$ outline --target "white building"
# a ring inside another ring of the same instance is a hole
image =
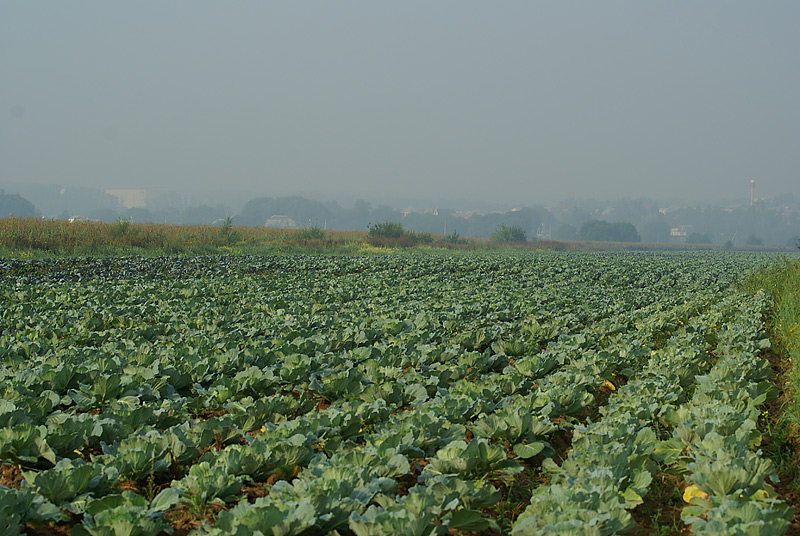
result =
[[[294,229],[298,228],[296,222],[291,218],[285,215],[272,215],[266,222],[264,226],[268,228]]]

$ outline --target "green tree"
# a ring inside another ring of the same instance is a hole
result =
[[[746,245],[757,246],[763,245],[763,240],[759,237],[753,234],[746,239]]]
[[[708,234],[704,233],[693,232],[688,235],[686,239],[686,243],[693,244],[708,244],[712,243],[712,241]]]
[[[510,226],[500,223],[497,228],[490,238],[491,242],[504,243],[518,243],[526,241],[526,232],[522,227],[514,225],[515,226]]]
[[[578,235],[578,229],[572,225],[567,223],[561,223],[556,229],[554,233],[554,238],[558,240],[575,240]]]
[[[621,222],[611,223],[600,220],[591,220],[583,224],[579,231],[578,236],[580,240],[593,241],[635,242],[640,242],[640,236],[635,226],[628,222]]]
[[[34,205],[29,201],[17,194],[5,194],[4,192],[0,192],[0,217],[9,217],[13,216],[18,217],[35,217],[36,215]]]

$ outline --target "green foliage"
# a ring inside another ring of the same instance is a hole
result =
[[[463,441],[454,441],[438,451],[425,468],[425,475],[452,475],[467,479],[479,478],[483,475],[493,474],[496,478],[502,475],[513,475],[523,469],[516,461],[507,459],[504,449],[496,445],[491,444],[484,438],[475,438],[468,444]]]
[[[112,227],[110,232],[113,237],[119,238],[123,237],[129,233],[131,226],[131,220],[119,219]]]
[[[445,238],[446,242],[450,244],[457,245],[462,243],[463,241],[462,237],[461,237],[457,231],[453,231],[453,232]]]
[[[384,238],[397,239],[404,235],[405,231],[402,224],[403,223],[386,221],[388,222],[380,223],[369,226],[369,234],[370,238]]]
[[[490,240],[493,242],[505,244],[511,244],[525,242],[527,239],[525,231],[522,227],[516,225],[512,226],[508,226],[505,224],[500,224],[492,234]]]
[[[781,378],[788,403],[764,415],[763,419],[768,425],[768,439],[766,446],[773,458],[779,466],[779,473],[782,480],[797,478],[800,472],[793,445],[798,441],[798,430],[800,430],[800,369],[797,365],[800,361],[800,262],[787,259],[766,269],[752,273],[741,286],[750,293],[765,291],[770,298],[771,308],[769,331],[773,351],[782,358],[787,365],[785,375]]]
[[[44,462],[55,464],[55,454],[45,439],[46,429],[25,423],[9,427],[0,428],[0,458],[33,465],[38,465]]]
[[[759,237],[755,235],[749,235],[746,240],[744,244],[754,246],[759,246],[763,245],[763,240]]]
[[[710,236],[706,233],[693,232],[688,234],[686,238],[686,243],[691,244],[711,244],[712,240]]]
[[[435,238],[431,233],[425,232],[414,232],[406,231],[401,223],[387,221],[387,222],[376,224],[370,224],[367,239],[370,244],[383,247],[412,247],[418,245],[429,245],[435,243]]]
[[[30,488],[25,488],[18,490],[10,489],[0,484],[0,534],[17,535],[22,534],[22,526],[24,522],[44,523],[61,521],[65,516],[59,508],[46,500],[40,495]]]
[[[291,536],[305,534],[313,527],[316,521],[316,511],[312,504],[304,501],[291,510],[282,510],[270,504],[266,498],[259,498],[251,505],[245,502],[239,504],[228,511],[221,512],[215,527],[203,527],[201,534],[207,534],[211,536],[226,536],[230,535],[245,536],[259,532],[276,536]]]
[[[166,530],[171,531],[170,525],[164,517],[164,512],[179,500],[173,489],[168,488],[163,491],[151,502],[145,498],[130,491],[125,491],[121,494],[109,495],[103,498],[89,502],[87,506],[82,525],[76,526],[72,533],[77,536],[88,534],[92,536],[154,536]]]
[[[628,222],[621,222],[611,223],[600,220],[592,220],[582,224],[578,232],[578,236],[579,240],[594,241],[633,242],[640,242],[640,236],[635,226]]]
[[[769,395],[769,367],[759,356],[768,346],[760,327],[766,296],[739,293],[737,278],[770,260],[761,254],[601,255],[496,251],[480,255],[410,254],[342,257],[308,256],[80,259],[53,261],[2,261],[5,274],[0,290],[0,456],[5,464],[23,464],[25,480],[19,490],[0,489],[0,527],[12,535],[28,523],[64,518],[60,508],[70,512],[75,534],[152,534],[176,528],[163,513],[176,505],[202,524],[196,534],[280,534],[506,532],[521,534],[613,534],[632,527],[631,511],[648,497],[661,463],[710,496],[694,498],[687,512],[719,532],[751,529],[753,511],[775,529],[786,520],[786,509],[770,489],[774,469],[758,451],[760,405]],[[550,457],[569,429],[571,447],[559,466]],[[219,512],[216,523],[205,518],[215,500],[237,505]],[[252,502],[244,500],[244,483],[270,492]],[[143,496],[115,489],[122,478],[135,480]],[[524,487],[527,505],[513,504]]]
[[[86,463],[79,459],[75,461],[64,459],[58,462],[53,468],[37,473],[29,472],[23,473],[27,484],[35,489],[41,495],[54,504],[78,514],[83,512],[86,499],[93,494],[104,492],[117,476],[116,469],[105,467],[100,464]]]
[[[220,228],[219,239],[222,245],[232,245],[239,241],[241,237],[239,232],[234,228],[232,216],[228,215]]]
[[[208,462],[204,461],[191,466],[189,474],[179,481],[173,481],[171,485],[181,494],[183,501],[189,508],[193,512],[201,517],[205,510],[206,505],[211,502],[229,502],[234,501],[241,488],[242,483],[237,477],[226,472],[224,468],[219,466],[211,466]]]
[[[322,240],[326,238],[326,234],[324,230],[316,223],[312,225],[299,231],[296,235],[297,238],[304,240]]]
[[[0,218],[15,217],[20,218],[31,217],[35,217],[35,207],[30,201],[17,194],[7,194],[0,190]]]

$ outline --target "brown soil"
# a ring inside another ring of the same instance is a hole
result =
[[[116,486],[120,492],[131,491],[138,494],[142,494],[142,490],[140,485],[137,481],[130,479],[125,479],[117,482]]]
[[[73,526],[79,523],[75,522],[70,522],[68,523],[51,523],[40,525],[26,524],[23,532],[29,536],[70,536]]]
[[[251,484],[243,484],[241,490],[247,497],[249,503],[254,503],[257,498],[264,497],[269,495],[271,485],[266,482],[256,482]]]
[[[648,493],[644,498],[643,503],[631,511],[631,515],[637,523],[637,527],[632,532],[628,533],[634,536],[647,536],[655,534],[666,536],[680,536],[692,534],[689,528],[681,519],[681,514],[684,504],[682,499],[683,479],[678,476],[666,473],[655,475]]]
[[[24,479],[20,467],[16,465],[4,464],[0,466],[0,485],[15,489],[19,489],[21,483]]]
[[[205,521],[213,525],[220,511],[227,509],[227,506],[219,503],[211,503],[206,506],[205,516],[202,519],[195,516],[183,505],[177,505],[173,507],[165,513],[165,517],[170,523],[174,531],[172,536],[184,536],[193,530],[199,528],[202,524]]]
[[[226,410],[205,410],[197,414],[197,418],[202,420],[206,420],[212,418],[219,417],[227,414],[229,412]]]

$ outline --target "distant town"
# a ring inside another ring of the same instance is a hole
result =
[[[254,197],[236,202],[216,203],[208,199],[195,199],[179,193],[142,189],[115,189],[103,190],[54,186],[33,186],[3,189],[0,195],[0,217],[16,216],[77,221],[87,221],[212,225],[221,225],[229,216],[234,225],[261,226],[290,229],[312,227],[335,230],[365,230],[371,225],[384,222],[399,222],[409,231],[469,237],[488,237],[501,225],[523,228],[528,240],[612,240],[669,243],[793,246],[800,240],[800,198],[790,193],[766,200],[755,195],[755,185],[751,183],[750,194],[733,203],[700,205],[676,201],[662,201],[645,198],[626,198],[608,201],[566,200],[551,206],[521,201],[520,206],[503,210],[430,206],[418,202],[413,206],[394,206],[387,200],[387,204],[375,204],[362,200],[354,200],[349,206],[332,201],[321,201],[300,196]],[[624,236],[609,235],[614,226],[604,226],[603,222],[610,224],[631,224]]]

